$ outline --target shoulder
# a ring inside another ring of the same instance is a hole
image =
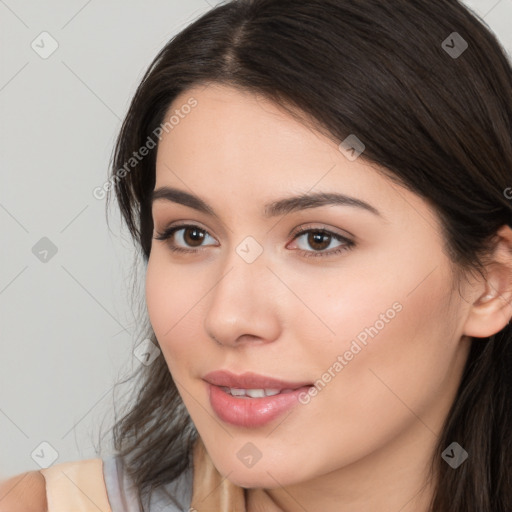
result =
[[[0,512],[47,512],[46,486],[45,479],[41,472],[36,470],[23,473],[13,476],[6,480],[0,481]]]
[[[98,509],[107,512],[112,512],[110,506],[103,476],[103,462],[101,458],[62,462],[40,470],[45,480],[47,500],[51,510],[79,510],[85,512]]]

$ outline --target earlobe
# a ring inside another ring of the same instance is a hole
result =
[[[511,294],[501,295],[496,290],[487,292],[474,303],[465,325],[464,334],[468,336],[486,338],[500,331],[510,322],[512,315]]]
[[[485,284],[485,290],[472,305],[464,327],[464,334],[468,336],[485,338],[497,333],[510,323],[512,315],[512,231],[509,226],[504,226],[497,232],[498,240],[493,252],[492,260],[486,267],[487,271]]]

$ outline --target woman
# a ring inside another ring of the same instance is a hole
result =
[[[132,408],[114,427],[115,457],[60,465],[43,470],[50,512],[57,507],[64,468],[82,476],[83,492],[114,512],[122,510],[302,511],[501,512],[512,510],[511,368],[512,358],[512,69],[501,47],[490,31],[457,1],[317,0],[238,0],[215,7],[176,36],[154,59],[135,95],[116,143],[111,179],[103,191],[114,189],[125,221],[145,260],[148,327],[142,347],[141,388]]]

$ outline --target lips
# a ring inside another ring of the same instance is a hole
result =
[[[304,381],[287,381],[264,376],[249,372],[239,375],[223,370],[207,373],[203,378],[211,407],[218,418],[227,423],[244,428],[256,428],[264,426],[299,404],[299,396],[308,390],[312,384]]]
[[[297,381],[291,382],[260,375],[250,372],[237,375],[228,371],[219,370],[208,373],[202,379],[212,384],[221,387],[243,389],[260,389],[295,390],[312,384],[311,382],[303,381]]]

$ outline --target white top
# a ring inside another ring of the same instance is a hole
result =
[[[122,461],[118,456],[113,455],[103,459],[103,472],[108,498],[113,512],[141,512],[135,492],[135,488],[128,476],[123,470]],[[159,487],[151,493],[149,507],[145,499],[144,504],[147,512],[189,512],[191,506],[193,475],[193,468],[191,466],[172,482]]]

